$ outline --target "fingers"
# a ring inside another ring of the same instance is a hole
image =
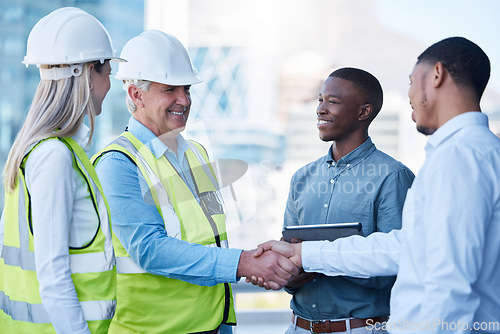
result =
[[[299,274],[299,268],[289,259],[277,253],[271,251],[267,251],[263,256],[265,256],[267,260],[272,261],[269,269],[273,274],[267,277],[260,276],[261,279],[264,279],[264,282],[268,282],[272,281],[282,286],[287,285],[288,281],[292,279]],[[270,288],[274,289],[278,288],[274,285],[270,284]],[[262,287],[262,282],[258,282],[258,285]]]
[[[284,286],[287,282],[292,276],[290,272],[282,268],[279,263],[281,261],[289,261],[289,260],[276,253],[270,251],[266,251],[257,260],[258,262],[252,273],[252,276],[261,277],[266,282],[274,282],[280,285],[280,286]],[[289,267],[291,266],[284,263],[283,264],[284,267]],[[276,285],[270,285],[271,288],[276,288]]]
[[[265,251],[264,249],[260,244],[254,252],[253,256],[256,258],[263,254]]]
[[[267,251],[265,255],[269,257],[272,262],[272,269],[276,275],[283,279],[287,281],[291,279],[293,276],[297,275],[299,271],[292,261],[278,253],[271,251]]]
[[[281,268],[287,272],[292,276],[290,279],[298,275],[299,273],[299,269],[295,264],[294,262],[293,262],[289,259],[283,256],[280,256],[278,259],[278,263]]]
[[[253,255],[256,258],[262,255],[266,251],[271,250],[289,258],[295,254],[295,248],[292,244],[282,241],[278,241],[272,240],[267,242],[259,244]],[[299,243],[303,240],[295,238],[291,240],[295,243]]]
[[[257,277],[253,276],[250,278],[246,277],[246,282],[255,285],[257,285],[266,289],[267,290],[273,289],[274,290],[278,290],[282,288],[282,286],[275,282],[265,282],[263,278],[261,277]]]
[[[289,280],[298,275],[301,264],[300,244],[294,244],[278,241],[268,241],[258,246],[255,250],[243,252],[240,258],[240,263],[238,267],[238,273],[239,277],[246,276],[246,282],[268,289],[272,289],[276,290],[280,289],[287,284]],[[302,240],[293,240],[299,242]]]
[[[274,290],[278,290],[282,289],[284,285],[281,285],[275,282],[271,281],[269,282],[264,283],[264,288],[267,290],[271,289]]]
[[[290,259],[294,263],[296,267],[300,268],[302,267],[301,252],[301,244],[299,243],[292,244],[284,242],[272,241],[268,241],[266,247],[270,246],[272,251],[276,252]],[[299,240],[301,239],[296,239]]]
[[[266,242],[259,245],[255,251],[254,256],[256,258],[262,255],[264,252],[272,249],[273,245],[276,241],[271,240],[271,241]]]
[[[250,283],[254,285],[258,285],[262,287],[264,282],[263,278],[254,276],[251,276],[246,278],[246,283]]]
[[[294,255],[294,245],[291,244],[286,242],[274,241],[268,241],[266,246],[271,248],[269,249],[272,250],[288,258]]]
[[[285,285],[291,276],[291,274],[282,268],[278,263],[279,257],[280,255],[276,253],[267,251],[263,253],[260,257],[256,258],[253,255],[254,251],[243,251],[240,256],[240,260],[238,265],[237,272],[237,277],[262,277],[265,282],[274,282],[281,286]],[[277,288],[276,286],[270,284],[269,288]],[[264,286],[263,282],[260,286]]]

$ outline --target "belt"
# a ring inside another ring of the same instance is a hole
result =
[[[347,322],[349,322],[351,329],[363,327],[371,325],[384,322],[388,320],[388,316],[383,316],[375,317],[371,318],[361,319],[352,318],[348,320],[336,320],[332,321],[328,320],[322,321],[310,321],[299,317],[292,314],[292,322],[296,324],[298,327],[309,330],[313,333],[326,333],[343,332],[347,331]],[[297,321],[295,323],[295,316]]]

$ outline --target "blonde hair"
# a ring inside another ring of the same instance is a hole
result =
[[[126,92],[126,104],[128,109],[131,114],[137,110],[137,107],[133,102],[131,98],[128,93],[128,89],[130,85],[134,85],[135,86],[143,91],[148,91],[151,83],[151,81],[139,80],[124,80],[124,83],[123,88]]]
[[[89,66],[93,63],[86,63],[80,76],[56,80],[40,80],[25,121],[13,144],[8,156],[4,171],[4,182],[6,191],[12,192],[16,185],[19,168],[29,147],[44,139],[52,137],[70,137],[74,135],[87,115],[89,119],[90,132],[89,143],[91,139],[94,128],[96,113],[90,91],[90,73]],[[41,65],[42,69],[69,65]]]

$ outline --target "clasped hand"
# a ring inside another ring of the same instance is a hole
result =
[[[260,262],[261,268],[246,275],[238,275],[241,277],[246,276],[246,282],[250,282],[255,285],[268,289],[279,290],[289,282],[299,275],[302,266],[301,257],[301,244],[291,244],[279,241],[269,241],[259,245],[252,255],[253,260]]]

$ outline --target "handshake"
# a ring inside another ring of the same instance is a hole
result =
[[[237,274],[238,277],[246,277],[246,282],[268,289],[278,290],[285,286],[301,286],[313,278],[314,274],[303,273],[302,269],[301,248],[301,243],[295,243],[292,244],[280,241],[269,241],[259,245],[255,250],[249,251],[243,251],[240,257],[240,261]]]

